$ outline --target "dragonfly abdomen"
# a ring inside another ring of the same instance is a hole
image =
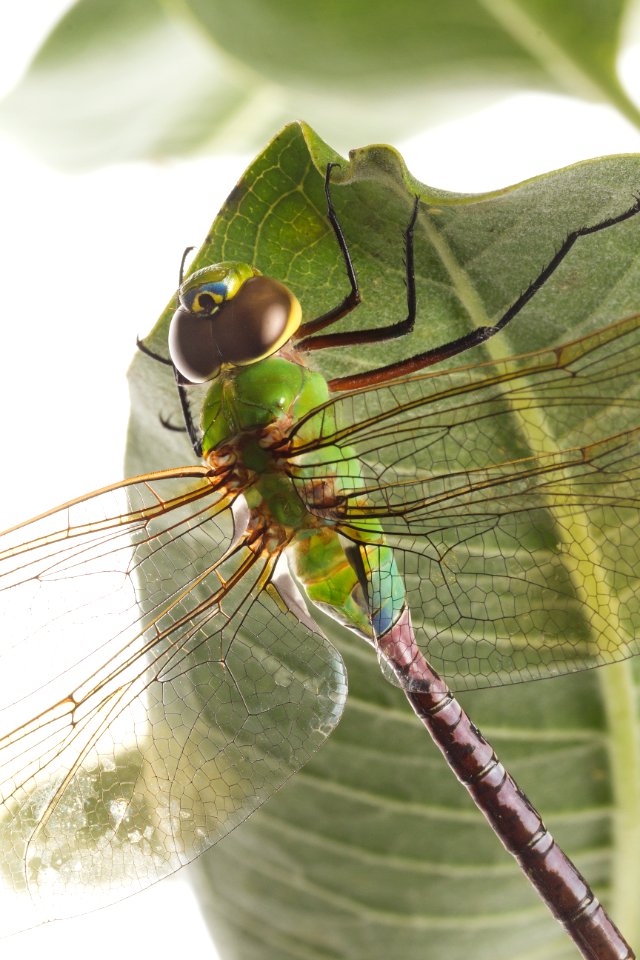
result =
[[[584,948],[584,955],[604,960],[633,960],[634,955],[576,867],[563,852],[545,826],[540,815],[498,759],[491,745],[482,735],[440,677],[424,658],[417,643],[408,608],[389,632],[377,638],[378,653],[391,666],[413,709],[431,735],[455,776],[467,789],[475,803],[498,834],[507,851],[513,855],[537,891],[559,921],[567,928],[575,942]]]

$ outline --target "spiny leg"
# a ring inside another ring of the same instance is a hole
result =
[[[296,344],[297,350],[304,351],[336,347],[369,344],[405,336],[413,330],[416,317],[416,295],[414,261],[414,231],[419,208],[420,198],[415,196],[412,214],[404,233],[405,243],[405,280],[407,300],[407,314],[404,319],[385,326],[354,331],[309,337]]]
[[[327,215],[341,252],[350,286],[350,290],[339,305],[317,318],[302,324],[296,334],[296,340],[301,337],[307,337],[323,329],[348,314],[360,304],[361,300],[357,278],[346,240],[332,202],[330,187],[330,178],[332,169],[341,165],[334,162],[327,165],[324,185],[327,208]]]
[[[194,422],[188,400],[186,387],[188,383],[178,371],[170,358],[166,358],[149,349],[141,339],[137,337],[136,346],[141,352],[155,361],[171,367],[173,371],[184,422],[184,428],[175,426],[160,415],[160,421],[164,428],[176,432],[187,432],[195,454],[199,459],[202,454],[202,440]],[[187,246],[182,255],[179,272],[179,291],[184,281],[185,266],[188,255],[195,247]]]
[[[193,448],[196,457],[201,458],[202,454],[202,438],[196,426],[190,409],[186,387],[188,384],[182,377],[178,370],[174,366],[174,375],[182,413],[186,430]]]
[[[194,421],[189,404],[186,387],[188,385],[171,360],[153,352],[138,337],[136,344],[141,352],[155,361],[172,368],[174,375],[184,423],[184,429],[188,435],[196,456],[200,458],[202,454],[202,441]],[[183,428],[179,428],[171,424],[160,415],[160,421],[164,428],[181,433]]]
[[[143,340],[138,337],[136,340],[136,346],[143,354],[164,365],[173,367],[172,360],[152,351],[149,347],[147,347]]]
[[[485,342],[502,330],[524,307],[549,279],[570,251],[579,238],[599,232],[631,218],[640,212],[640,195],[633,206],[617,216],[608,218],[592,226],[578,228],[568,235],[554,256],[524,291],[505,312],[495,325],[480,327],[456,339],[398,362],[360,373],[331,379],[328,384],[331,391],[351,390],[383,383],[401,376],[409,375],[421,369],[462,353]]]
[[[168,366],[174,367],[171,359],[163,356],[150,349],[141,338],[136,337],[136,347],[145,355],[158,362]],[[179,280],[178,295],[184,281],[184,277],[186,260],[189,254],[194,248],[193,246],[187,246],[183,252],[179,270]]]
[[[187,246],[184,251],[182,256],[181,261],[179,272],[179,291],[182,286],[184,281],[185,266],[187,258],[189,254],[194,248],[194,246]]]

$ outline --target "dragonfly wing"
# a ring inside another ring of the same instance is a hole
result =
[[[240,512],[203,467],[129,480],[61,507],[0,537],[0,600],[5,628],[0,673],[4,679],[0,756],[0,880],[15,896],[15,908],[2,910],[8,932],[51,918],[75,914],[117,899],[172,873],[233,829],[304,764],[337,724],[347,691],[342,662],[335,650],[310,624],[276,555],[256,553]]]
[[[312,509],[318,509],[311,495],[332,472],[322,453],[332,446],[339,448],[342,495],[331,511],[335,526],[355,541],[374,519],[381,523],[403,577],[414,624],[427,659],[457,690],[542,677],[618,660],[639,652],[640,574],[640,318],[635,316],[564,346],[502,361],[414,377],[335,398],[293,430],[297,456],[291,459],[291,472],[315,450],[314,485],[301,470],[296,483]],[[354,461],[360,462],[365,488],[348,484]]]

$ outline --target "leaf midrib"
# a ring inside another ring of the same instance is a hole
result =
[[[610,103],[635,125],[640,124],[640,110],[627,96],[615,77],[608,86],[589,73],[559,44],[540,22],[529,16],[523,8],[512,0],[478,0],[490,17],[509,35],[512,40],[531,56],[544,72],[569,94],[574,93],[597,102]]]
[[[609,759],[612,800],[611,886],[610,911],[631,943],[640,940],[640,915],[637,909],[637,891],[640,887],[640,817],[640,736],[631,663],[628,659],[597,671],[607,728],[606,745]],[[476,326],[483,326],[490,322],[478,291],[470,277],[432,221],[427,221],[424,229],[452,281],[453,288]],[[566,518],[554,524],[562,540],[560,553],[563,558],[573,557],[583,571],[586,561],[593,567],[604,567],[592,530],[589,514],[582,512],[568,526]],[[532,453],[555,454],[562,448],[552,442],[553,431],[541,407],[528,409],[526,418],[510,403],[510,411]],[[597,598],[591,596],[585,586],[586,577],[578,572],[572,563],[568,575],[578,595],[589,601],[592,609],[619,610],[619,599],[611,589],[609,578],[599,584],[600,592]],[[485,342],[484,346],[495,364],[509,357],[508,335],[504,333]],[[610,633],[619,644],[631,642],[618,619],[612,627],[609,616],[607,621]],[[578,527],[588,535],[581,538],[593,546],[587,559],[579,540],[571,535],[571,530]],[[554,507],[548,504],[546,508],[555,520]],[[492,5],[495,0],[481,0]],[[496,0],[503,4],[510,0]],[[541,435],[546,441],[540,444]]]

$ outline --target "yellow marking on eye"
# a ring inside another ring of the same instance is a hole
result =
[[[211,299],[216,305],[225,301],[225,296],[208,291],[203,291],[202,293],[198,293],[194,298],[191,309],[193,313],[204,312],[208,312],[211,308]]]

